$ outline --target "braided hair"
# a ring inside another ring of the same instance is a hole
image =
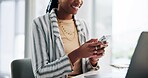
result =
[[[50,11],[54,8],[58,8],[58,0],[50,0],[46,10],[46,13],[50,13]]]

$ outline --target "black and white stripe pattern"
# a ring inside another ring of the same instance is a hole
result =
[[[47,5],[46,13],[48,13],[49,12],[52,0],[49,0],[48,7]]]
[[[54,9],[50,12],[52,13],[48,13],[45,15],[37,18],[33,21],[32,34],[32,64],[34,73],[36,78],[66,78],[69,73],[72,72],[71,65],[68,56],[65,54],[59,31],[57,20],[55,12],[56,9]],[[82,45],[88,38],[88,33],[85,23],[80,20],[76,19],[75,15],[74,17],[75,23],[77,27],[78,34],[80,43]],[[85,59],[83,59],[82,62],[83,67],[82,65],[83,72],[85,72],[92,68],[90,66],[87,62],[89,61]]]

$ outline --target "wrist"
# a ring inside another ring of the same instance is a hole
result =
[[[89,63],[90,61],[91,65],[95,67],[97,64],[99,60],[100,59],[93,60],[95,59],[89,58]]]
[[[79,54],[77,50],[76,50],[72,51],[72,52],[68,54],[68,56],[72,64],[73,66],[75,62],[79,59],[80,59],[80,58]]]
[[[98,62],[93,62],[89,61],[90,65],[91,66],[93,70],[98,70],[100,68],[98,64]]]

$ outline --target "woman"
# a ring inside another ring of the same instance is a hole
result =
[[[52,0],[51,5],[51,7],[49,3],[47,10],[47,14],[46,14],[35,19],[34,19],[33,23],[32,34],[32,50],[33,54],[32,61],[34,74],[36,78],[65,78],[74,76],[92,70],[97,70],[99,69],[98,62],[99,58],[103,55],[105,50],[103,49],[108,45],[101,42],[96,39],[92,39],[88,40],[88,32],[86,24],[83,20],[77,19],[75,15],[83,3],[83,0]]]

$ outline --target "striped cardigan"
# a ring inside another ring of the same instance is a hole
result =
[[[55,12],[56,9],[53,9],[51,12],[37,18],[33,20],[32,31],[32,36],[31,40],[32,44],[31,43],[32,49],[32,65],[34,74],[36,78],[67,78],[68,74],[71,72],[72,72],[71,64],[69,59],[67,55],[65,54],[62,41],[61,42],[61,37],[59,31],[57,20]],[[74,16],[74,19],[76,26],[78,34],[79,41],[81,45],[87,41],[88,39],[88,31],[86,27],[86,25],[83,21],[78,19]],[[83,73],[88,71],[92,69],[92,67],[90,64],[88,59],[87,58],[83,58],[81,61],[82,65],[82,69]]]

